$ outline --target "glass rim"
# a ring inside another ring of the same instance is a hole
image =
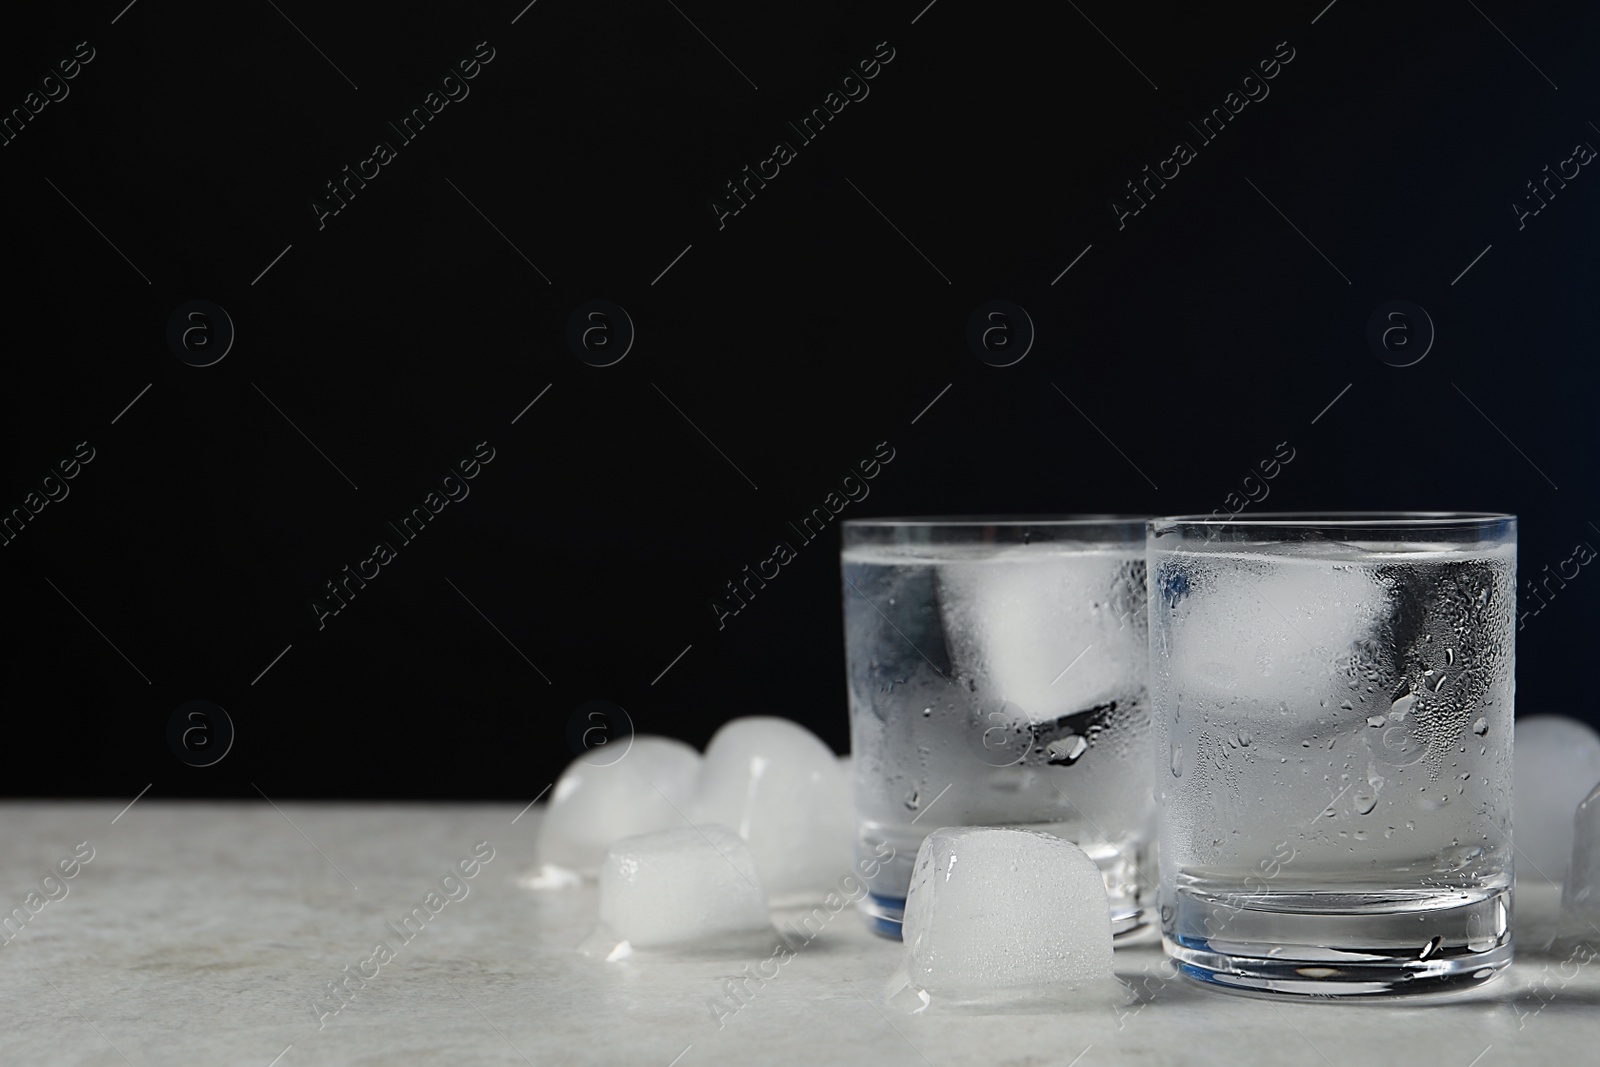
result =
[[[1150,513],[1134,513],[1098,514],[1076,514],[1006,515],[890,516],[879,518],[861,517],[843,520],[840,525],[853,528],[884,527],[942,527],[1049,526],[1060,527],[1146,524],[1156,520]]]
[[[1516,522],[1517,516],[1513,513],[1469,511],[1353,511],[1349,512],[1254,512],[1247,517],[1193,514],[1157,517],[1150,520],[1151,530],[1168,531],[1183,527],[1202,529],[1217,528],[1276,530],[1359,529],[1400,530],[1490,529],[1496,526]]]

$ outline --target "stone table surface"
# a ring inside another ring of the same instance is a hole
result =
[[[911,1013],[915,999],[892,984],[902,949],[868,933],[851,908],[836,915],[769,980],[730,1002],[725,982],[766,958],[764,952],[632,957],[609,963],[576,950],[596,922],[595,888],[535,891],[525,887],[540,810],[508,805],[171,803],[145,798],[119,815],[122,802],[0,804],[0,911],[13,916],[0,949],[0,1064],[170,1065],[619,1064],[1030,1064],[1285,1063],[1454,1067],[1593,1063],[1600,1054],[1600,966],[1539,950],[1553,930],[1555,898],[1546,887],[1524,888],[1517,899],[1518,958],[1510,972],[1463,1002],[1345,1004],[1268,1002],[1213,992],[1167,974],[1155,944],[1117,950],[1118,975],[1141,991],[1136,1001],[1004,1014]],[[358,973],[382,940],[396,951],[334,1012],[327,984]],[[493,857],[439,898],[441,877],[475,852]],[[417,907],[429,919],[407,943],[390,926]],[[64,858],[75,877],[44,883]]]

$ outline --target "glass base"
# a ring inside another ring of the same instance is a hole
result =
[[[1498,976],[1512,961],[1510,888],[1480,890],[1371,893],[1275,893],[1219,899],[1181,888],[1163,933],[1164,949],[1186,976],[1218,989],[1261,997],[1324,997],[1380,999],[1466,992]]]
[[[870,931],[882,937],[897,941],[902,939],[902,922],[905,902],[904,898],[894,898],[870,893],[859,901],[857,905]]]

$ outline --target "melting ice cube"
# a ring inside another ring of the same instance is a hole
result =
[[[1538,715],[1515,720],[1513,754],[1514,842],[1520,852],[1517,874],[1522,879],[1542,878],[1557,882],[1565,878],[1574,847],[1573,813],[1600,776],[1600,735],[1583,723],[1562,716]]]
[[[698,788],[689,809],[694,822],[717,822],[733,828],[748,844],[767,891],[776,906],[822,899],[852,869],[854,824],[851,788],[841,770],[839,758],[816,736],[792,721],[774,717],[756,716],[736,719],[722,726],[709,742]]]
[[[717,941],[734,935],[770,932],[766,897],[749,848],[731,829],[713,824],[648,834],[619,840],[606,851],[599,874],[599,912],[604,931],[634,948]]]
[[[556,782],[540,825],[536,851],[543,868],[532,884],[545,889],[573,883],[570,872],[594,876],[608,845],[624,837],[688,825],[680,810],[692,795],[702,759],[692,746],[667,738],[636,734],[625,756],[602,767],[575,760]]]
[[[907,970],[912,986],[937,1000],[943,995],[963,998],[1000,990],[1038,994],[1103,986],[1112,981],[1113,955],[1109,903],[1101,870],[1078,846],[1046,833],[1012,828],[939,828],[925,839],[917,855],[903,925]]]

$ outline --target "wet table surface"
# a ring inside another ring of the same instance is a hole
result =
[[[1600,1043],[1600,966],[1538,949],[1553,933],[1555,897],[1546,887],[1524,887],[1515,902],[1519,957],[1508,973],[1462,1002],[1348,1004],[1267,1002],[1213,992],[1167,975],[1155,944],[1117,950],[1118,975],[1140,990],[1137,1001],[1005,1014],[913,1013],[915,997],[892,986],[902,947],[869,934],[851,908],[838,913],[771,978],[730,1001],[726,982],[767,958],[762,952],[633,957],[608,963],[576,951],[596,922],[594,887],[536,892],[525,887],[540,810],[508,805],[165,803],[147,797],[119,815],[120,802],[0,804],[0,908],[12,916],[0,952],[0,1063],[137,1065],[482,1064],[620,1063],[688,1067],[710,1063],[1030,1064],[1287,1063],[1453,1067],[1594,1062]],[[364,973],[350,980],[342,1005],[327,985]]]

